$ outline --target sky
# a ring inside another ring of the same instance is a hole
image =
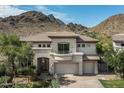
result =
[[[31,11],[33,10],[41,12],[47,15],[52,14],[57,18],[58,18],[66,23],[72,22],[74,23],[78,23],[88,27],[91,27],[96,25],[100,23],[109,17],[113,15],[120,14],[124,14],[124,6],[122,5],[24,5],[20,6],[22,5],[12,6],[12,5],[10,6],[0,6],[0,17],[5,17],[14,15],[18,15],[22,13],[27,11]]]

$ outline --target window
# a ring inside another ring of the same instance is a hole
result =
[[[124,46],[124,43],[122,43],[121,46]]]
[[[41,47],[41,44],[39,44],[38,47]]]
[[[77,47],[80,47],[80,44],[77,44]]]
[[[69,53],[69,43],[58,43],[58,53],[62,54],[66,54]]]
[[[82,44],[82,47],[85,47],[85,44]]]
[[[43,47],[46,47],[45,43],[44,45],[43,43]]]
[[[47,47],[50,47],[50,44],[47,44]]]

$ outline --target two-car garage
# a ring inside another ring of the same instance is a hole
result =
[[[75,63],[65,62],[60,63],[62,62],[58,63],[55,63],[54,66],[54,72],[58,74],[79,74],[79,63]],[[81,62],[83,63],[82,66],[82,73],[85,74],[95,74],[95,64],[98,62],[90,61],[83,61],[85,62]]]
[[[78,63],[74,63],[62,62],[63,63],[59,62],[61,63],[55,63],[54,66],[55,73],[62,74],[78,74]]]

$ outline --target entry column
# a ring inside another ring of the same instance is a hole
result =
[[[78,73],[79,75],[83,75],[83,53],[79,52],[78,52],[74,54],[73,60],[74,62],[78,62],[79,67],[78,68]]]
[[[98,65],[96,60],[95,64],[94,68],[95,66],[94,73],[97,74],[98,74]]]

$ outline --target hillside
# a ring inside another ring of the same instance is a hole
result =
[[[97,32],[102,33],[104,33],[111,36],[111,35],[120,33],[124,33],[124,14],[117,14],[119,15],[115,15],[110,17],[96,26],[92,28],[89,29],[89,31]]]
[[[33,11],[29,11],[27,12],[26,12],[16,16],[11,16],[4,18],[0,18],[0,33],[4,33],[9,34],[14,33],[20,36],[23,36],[30,35],[43,32],[48,31],[73,31],[77,32],[78,31],[82,31],[87,29],[88,28],[79,24],[76,24],[72,23],[66,24],[62,21],[56,18],[51,14],[50,15],[46,15],[40,12]]]

